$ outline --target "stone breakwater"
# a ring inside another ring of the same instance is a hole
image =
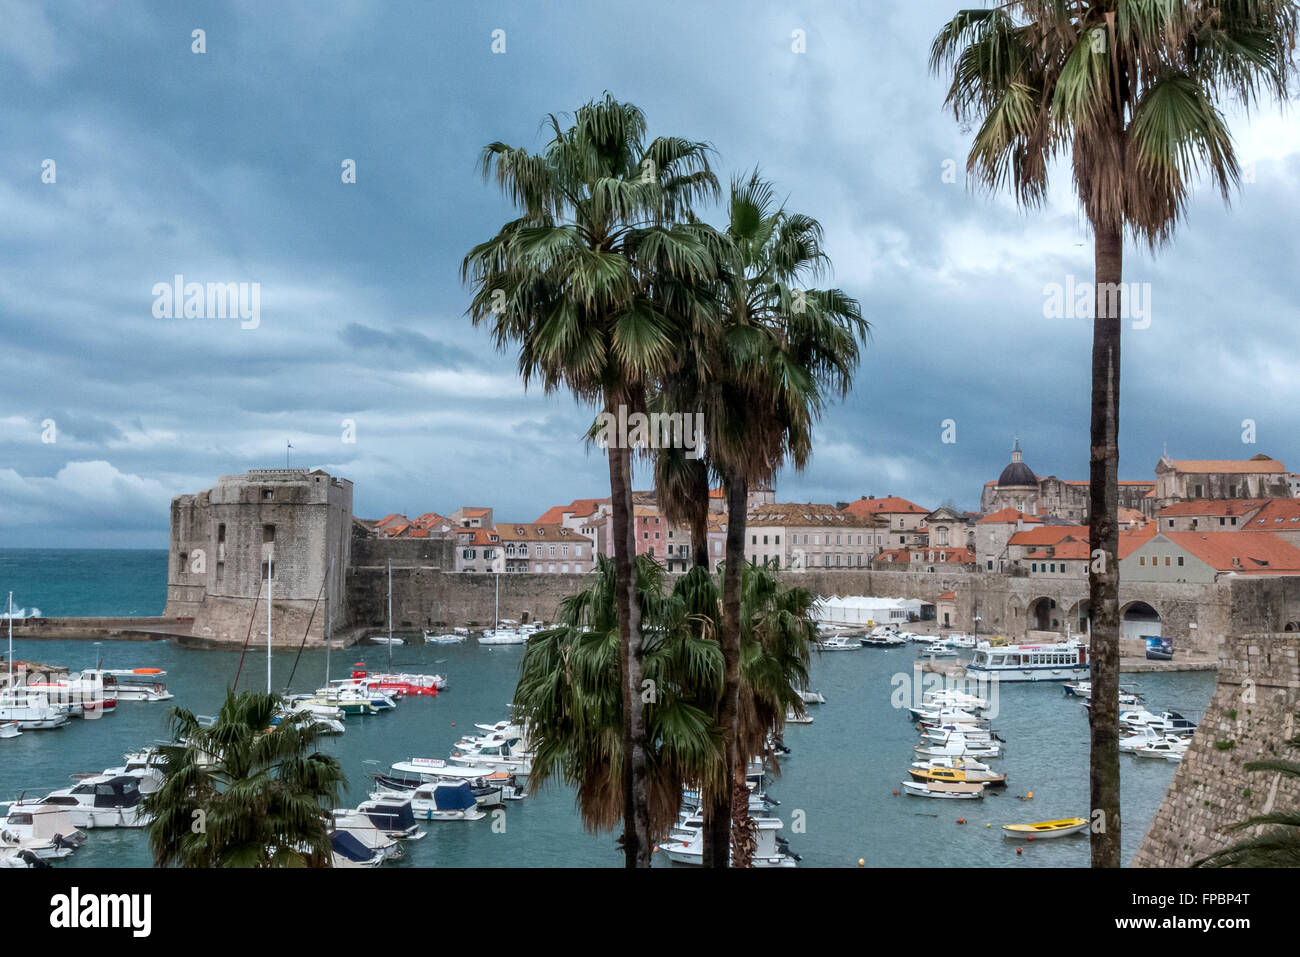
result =
[[[1245,771],[1247,762],[1297,758],[1285,742],[1297,733],[1297,713],[1300,709],[1300,633],[1236,635],[1220,639],[1216,690],[1172,783],[1132,863],[1137,867],[1185,867],[1245,837],[1254,836],[1254,831],[1229,832],[1230,826],[1250,817],[1281,809],[1300,809],[1300,781],[1273,772]]]

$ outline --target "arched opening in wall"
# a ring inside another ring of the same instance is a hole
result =
[[[1300,631],[1300,623],[1294,622],[1289,622],[1284,626],[1284,631],[1289,633],[1292,632],[1296,632]]]
[[[1151,605],[1142,601],[1133,601],[1121,610],[1122,637],[1126,639],[1141,639],[1149,637],[1160,637],[1162,625],[1161,616]]]
[[[1045,631],[1053,631],[1062,627],[1060,613],[1055,600],[1047,597],[1040,597],[1029,604],[1027,612],[1027,625],[1030,630]]]
[[[1091,609],[1089,599],[1082,599],[1071,608],[1065,618],[1071,632],[1075,634],[1085,634],[1089,632]]]

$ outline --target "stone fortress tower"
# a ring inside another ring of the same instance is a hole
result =
[[[267,573],[270,559],[273,643],[298,645],[310,621],[309,639],[322,640],[328,611],[337,631],[349,615],[344,590],[351,556],[353,483],[320,470],[292,469],[253,469],[242,475],[224,475],[212,489],[172,498],[166,616],[194,618],[191,635],[220,641],[247,634],[251,620],[254,639],[265,640]]]

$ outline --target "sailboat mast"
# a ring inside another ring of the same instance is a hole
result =
[[[499,572],[495,577],[495,608],[494,613],[495,617],[493,627],[496,628],[500,627],[499,605]]]
[[[388,645],[388,664],[391,671],[392,625],[392,588],[391,565],[391,557],[388,561]]]
[[[330,589],[329,585],[332,585],[333,558],[331,558],[328,574],[329,582],[326,591],[326,606],[327,610],[326,617],[326,656],[325,683],[328,687],[330,670],[330,652],[332,641],[332,603],[330,600]]]
[[[7,688],[13,691],[13,662],[12,639],[13,603],[12,590],[8,595],[8,677]]]
[[[267,695],[272,694],[272,654],[271,650],[272,632],[272,570],[273,554],[268,551],[267,604]]]

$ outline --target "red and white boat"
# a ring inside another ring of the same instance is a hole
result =
[[[352,680],[389,695],[398,696],[436,696],[439,690],[447,683],[443,676],[411,673],[382,673],[372,674],[366,671],[363,662],[355,663],[351,675]]]

